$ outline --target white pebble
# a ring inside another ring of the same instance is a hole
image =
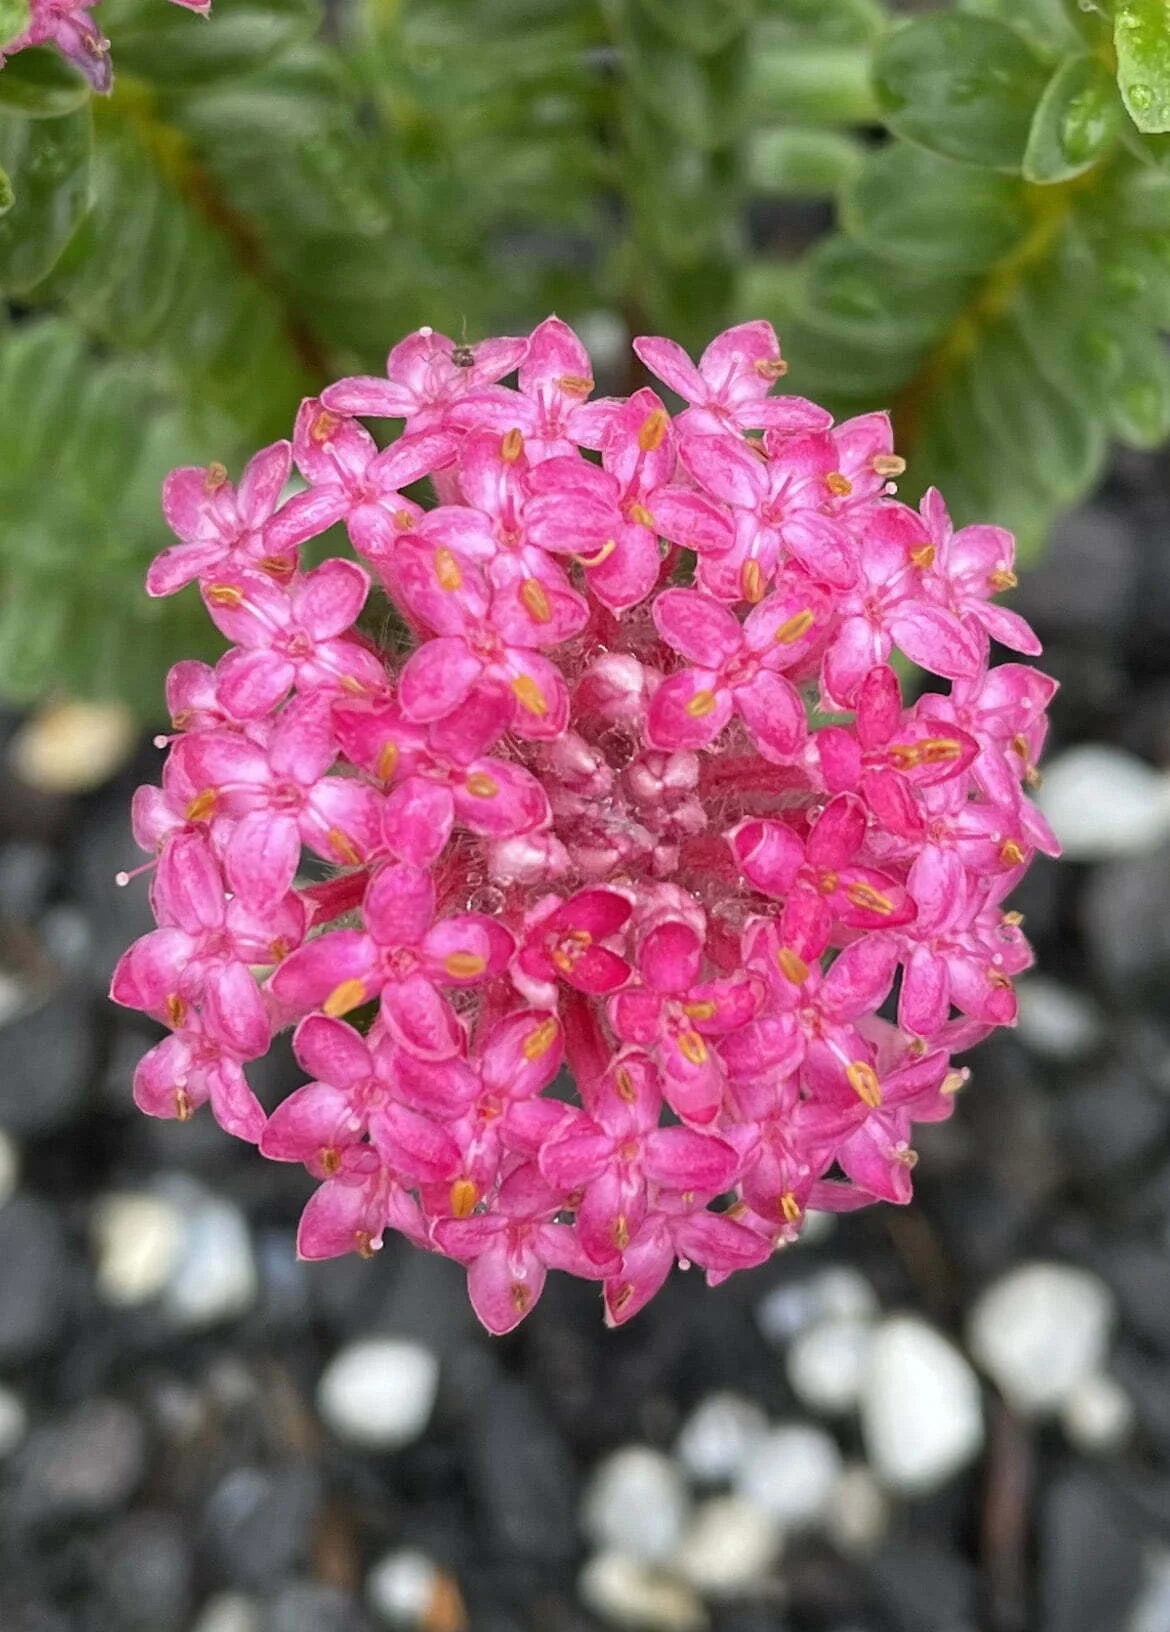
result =
[[[677,1547],[689,1515],[689,1497],[681,1469],[669,1457],[644,1445],[627,1445],[609,1454],[596,1466],[583,1496],[580,1519],[583,1532],[596,1547],[616,1549],[634,1559],[655,1562],[668,1558]]]
[[[0,1459],[9,1456],[23,1441],[27,1433],[28,1423],[27,1411],[21,1398],[11,1390],[0,1385]]]
[[[919,1494],[935,1490],[978,1455],[985,1439],[979,1381],[963,1355],[937,1331],[916,1317],[898,1316],[882,1322],[874,1336],[867,1375],[861,1398],[861,1427],[868,1457],[881,1484],[901,1494]]]
[[[735,1495],[723,1495],[706,1500],[697,1509],[679,1547],[675,1563],[678,1573],[703,1595],[714,1599],[744,1595],[759,1587],[775,1563],[782,1545],[783,1533],[778,1521],[753,1503]]]
[[[776,1287],[764,1297],[756,1307],[756,1318],[764,1337],[777,1345],[789,1342],[799,1331],[818,1321],[833,1317],[863,1319],[875,1319],[879,1311],[878,1301],[870,1284],[860,1272],[847,1266],[838,1266]]]
[[[708,1617],[701,1601],[692,1588],[684,1582],[641,1561],[616,1551],[606,1551],[597,1554],[586,1563],[578,1579],[578,1591],[584,1606],[612,1625],[635,1632],[701,1632],[708,1626]]]
[[[324,1423],[342,1439],[371,1448],[392,1449],[411,1443],[423,1433],[432,1413],[438,1387],[439,1365],[433,1353],[417,1343],[391,1338],[368,1338],[344,1347],[327,1366],[318,1384],[317,1405]]]
[[[689,1476],[699,1483],[714,1484],[731,1480],[756,1441],[767,1431],[767,1419],[762,1409],[753,1401],[728,1391],[709,1395],[694,1410],[684,1424],[675,1447],[677,1457]]]
[[[1018,981],[1016,988],[1019,1008],[1018,1034],[1022,1042],[1039,1056],[1060,1061],[1070,1061],[1083,1058],[1097,1046],[1104,1034],[1104,1021],[1097,1007],[1083,994],[1043,975],[1032,975]]]
[[[9,759],[14,772],[24,783],[42,792],[72,794],[88,792],[104,784],[129,760],[138,737],[138,726],[131,710],[121,703],[70,701],[45,705],[21,726],[9,745]]]
[[[757,1443],[744,1464],[735,1484],[740,1494],[764,1510],[787,1529],[814,1525],[824,1516],[843,1463],[835,1440],[823,1430],[809,1425],[789,1424],[777,1427]]]
[[[367,1603],[382,1623],[401,1632],[452,1632],[467,1625],[466,1610],[456,1581],[436,1565],[426,1554],[414,1549],[403,1549],[386,1555],[373,1566],[366,1583]]]
[[[1160,1549],[1148,1556],[1145,1563],[1145,1584],[1127,1622],[1127,1632],[1170,1632],[1170,1551]]]
[[[825,1530],[830,1539],[845,1556],[864,1558],[876,1551],[884,1538],[889,1525],[890,1507],[888,1499],[867,1464],[858,1462],[847,1465],[837,1483],[825,1521]]]
[[[8,1132],[0,1130],[0,1207],[16,1193],[20,1176],[20,1151]]]
[[[163,1307],[173,1324],[180,1329],[199,1330],[242,1315],[253,1305],[258,1289],[258,1278],[248,1224],[237,1206],[184,1181],[174,1181],[166,1186],[165,1197],[182,1206],[184,1225],[182,1248],[163,1295]]]
[[[818,1322],[797,1333],[787,1355],[787,1373],[790,1384],[802,1403],[811,1410],[828,1415],[844,1415],[855,1408],[867,1372],[873,1329],[870,1322],[848,1317],[836,1317]]]
[[[184,1214],[167,1198],[142,1192],[120,1192],[107,1195],[96,1203],[90,1225],[95,1256],[97,1289],[104,1302],[117,1307],[137,1306],[161,1294],[175,1270],[183,1250],[186,1232]]]
[[[1048,765],[1036,800],[1062,844],[1065,860],[1090,861],[1149,853],[1170,838],[1170,778],[1121,748],[1089,743],[1067,750]]]
[[[1099,1372],[1077,1383],[1062,1404],[1060,1420],[1066,1436],[1076,1448],[1089,1455],[1109,1455],[1121,1449],[1133,1429],[1136,1414],[1131,1398],[1118,1381],[1107,1373]]]
[[[261,1622],[261,1608],[255,1601],[240,1593],[226,1592],[217,1595],[208,1601],[191,1632],[260,1632]]]
[[[1114,1315],[1113,1298],[1105,1284],[1084,1269],[1053,1262],[1034,1261],[1016,1268],[991,1285],[975,1303],[968,1323],[968,1345],[973,1358],[993,1379],[1011,1406],[1025,1414],[1041,1416],[1056,1411],[1079,1383],[1100,1370],[1107,1351]]]

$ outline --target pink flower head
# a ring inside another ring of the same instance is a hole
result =
[[[111,995],[169,1028],[137,1069],[134,1095],[149,1114],[185,1118],[206,1102],[223,1126],[317,1180],[297,1231],[302,1258],[374,1253],[389,1230],[466,1266],[471,1302],[490,1331],[508,1332],[537,1305],[551,1268],[597,1282],[607,1324],[631,1319],[674,1270],[698,1265],[712,1286],[798,1237],[807,1212],[911,1199],[915,1125],[947,1116],[967,1075],[952,1057],[1017,1016],[1014,982],[1033,956],[1007,899],[1035,852],[1059,848],[1030,797],[1055,684],[1022,661],[989,667],[993,640],[1032,654],[1032,631],[993,598],[1014,584],[1013,541],[1000,528],[953,527],[937,493],[912,511],[892,487],[902,470],[886,414],[834,421],[811,402],[771,394],[785,367],[771,326],[749,322],[716,337],[696,366],[672,340],[642,338],[637,356],[689,404],[676,418],[653,390],[593,401],[593,367],[572,328],[552,317],[527,338],[457,344],[424,328],[392,349],[385,379],[346,379],[303,404],[290,441],[261,450],[234,488],[219,468],[175,472],[164,499],[177,539],[150,571],[152,594],[194,581],[230,649],[217,665],[178,663],[166,686],[173,730],[159,785],[138,789],[131,812],[158,925],[119,960]],[[243,1071],[288,1026],[305,1080],[266,1116]],[[372,572],[341,558],[304,571],[299,545],[339,522]],[[938,680],[906,706],[895,650]],[[382,449],[354,415],[404,422]],[[281,503],[291,458],[305,487]]]

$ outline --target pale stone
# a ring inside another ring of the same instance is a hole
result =
[[[242,1212],[233,1204],[185,1180],[175,1178],[159,1189],[161,1195],[181,1209],[184,1227],[181,1252],[163,1293],[162,1307],[173,1325],[181,1329],[200,1330],[240,1316],[253,1306],[258,1290],[258,1277],[248,1224]]]
[[[802,1403],[811,1410],[828,1415],[845,1415],[856,1407],[868,1367],[873,1328],[870,1322],[850,1317],[837,1317],[817,1322],[799,1332],[793,1340],[788,1353],[786,1368],[789,1382]]]
[[[687,1583],[640,1560],[613,1550],[598,1553],[586,1563],[578,1579],[578,1591],[584,1606],[613,1626],[635,1632],[703,1632],[709,1623],[706,1611],[699,1597]]]
[[[736,1479],[736,1488],[743,1497],[759,1506],[786,1529],[813,1526],[823,1517],[842,1467],[841,1456],[835,1440],[820,1428],[797,1423],[778,1426],[755,1445]]]
[[[868,1466],[860,1462],[847,1464],[836,1485],[825,1520],[825,1529],[829,1538],[845,1556],[864,1558],[876,1551],[885,1536],[890,1521],[890,1502]]]
[[[262,1618],[259,1603],[243,1594],[232,1592],[224,1592],[207,1601],[191,1632],[260,1632]]]
[[[8,750],[12,770],[25,784],[43,792],[68,795],[88,792],[103,785],[129,760],[139,735],[133,712],[121,703],[68,701],[44,706],[30,717],[15,734]]]
[[[1094,1004],[1081,993],[1043,975],[1030,975],[1018,981],[1016,987],[1019,1008],[1018,1037],[1036,1054],[1058,1061],[1078,1060],[1089,1054],[1101,1042],[1105,1031],[1103,1017]]]
[[[1118,1381],[1107,1373],[1099,1372],[1083,1379],[1075,1385],[1062,1404],[1060,1418],[1066,1436],[1077,1449],[1092,1455],[1109,1455],[1121,1449],[1131,1434],[1135,1420],[1135,1410],[1131,1398]]]
[[[989,1374],[1011,1405],[1024,1414],[1043,1415],[1057,1411],[1078,1384],[1101,1369],[1107,1352],[1115,1312],[1112,1295],[1102,1281],[1084,1269],[1055,1262],[1033,1261],[1008,1272],[981,1295],[970,1313],[967,1344],[974,1359]]]
[[[678,1550],[674,1565],[680,1575],[706,1597],[714,1599],[746,1595],[761,1585],[777,1560],[784,1534],[777,1520],[758,1506],[735,1494],[716,1496],[702,1503],[697,1509]]]
[[[1091,861],[1153,852],[1170,837],[1170,779],[1130,753],[1116,747],[1086,743],[1066,751],[1047,765],[1036,801],[1061,842],[1065,860]]]
[[[596,1547],[615,1549],[633,1558],[656,1562],[669,1558],[676,1549],[689,1515],[689,1494],[680,1468],[669,1457],[647,1446],[633,1444],[617,1449],[605,1457],[593,1471],[582,1501],[580,1520],[583,1532]]]
[[[707,1396],[694,1410],[683,1425],[675,1449],[679,1461],[691,1478],[700,1483],[714,1484],[732,1480],[755,1442],[766,1433],[768,1424],[764,1412],[756,1402],[728,1391]]]
[[[922,1494],[938,1488],[979,1454],[985,1438],[979,1381],[963,1355],[939,1333],[917,1317],[896,1316],[881,1323],[874,1335],[865,1382],[861,1395],[861,1426],[867,1454],[880,1482],[900,1494]]]
[[[185,1238],[185,1221],[182,1212],[164,1197],[142,1192],[114,1192],[98,1200],[90,1224],[96,1263],[96,1281],[99,1294],[106,1303],[119,1307],[133,1307],[160,1295],[169,1282],[182,1254]]]
[[[351,1443],[377,1449],[393,1449],[413,1442],[423,1433],[430,1419],[438,1389],[439,1365],[434,1353],[417,1343],[388,1337],[359,1340],[342,1349],[325,1369],[318,1386],[317,1405],[324,1423],[341,1438]]]

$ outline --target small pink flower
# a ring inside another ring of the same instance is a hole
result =
[[[632,967],[622,955],[605,942],[618,940],[633,911],[628,899],[614,890],[586,889],[563,901],[554,895],[539,903],[531,916],[519,951],[518,968],[531,980],[552,987],[560,979],[579,991],[600,995],[615,991],[629,979]]]
[[[323,392],[322,404],[334,414],[404,419],[410,431],[421,432],[439,428],[446,424],[448,407],[469,392],[493,384],[514,370],[525,354],[530,342],[521,338],[488,339],[473,345],[459,344],[429,328],[422,328],[389,350],[386,379],[361,375],[340,381]]]
[[[632,342],[635,352],[648,369],[691,405],[677,423],[689,433],[713,435],[726,431],[767,428],[787,433],[822,430],[833,422],[826,411],[800,397],[770,397],[771,388],[787,372],[772,325],[756,320],[724,331],[707,346],[697,367],[675,341],[659,337],[641,337]]]
[[[155,596],[169,595],[195,579],[244,567],[265,572],[278,581],[286,581],[297,569],[296,543],[287,543],[274,549],[264,535],[292,467],[291,443],[282,440],[256,454],[245,469],[237,491],[221,465],[183,468],[170,473],[163,486],[163,509],[167,522],[182,542],[163,551],[151,565],[146,579],[148,593]]]

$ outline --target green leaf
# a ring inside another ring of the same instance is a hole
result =
[[[0,168],[0,215],[10,210],[15,202],[15,194],[10,179],[4,170]]]
[[[1114,19],[1114,41],[1117,58],[1118,81],[1126,108],[1140,131],[1154,133],[1170,131],[1170,29],[1164,0],[1116,0]]]
[[[890,36],[880,50],[873,70],[879,103],[893,132],[947,158],[1007,171],[1020,169],[1033,116],[1047,77],[1042,62],[1022,36],[1013,29],[992,19],[942,13],[909,22]]]
[[[28,0],[0,0],[0,43],[11,41],[18,35],[23,33],[28,26],[31,15],[31,6]]]
[[[314,32],[320,16],[311,0],[217,0],[213,18],[205,18],[174,5],[156,6],[145,0],[105,0],[101,22],[114,41],[118,71],[135,75],[169,88],[218,82],[230,76],[253,72]]]
[[[864,165],[864,150],[854,137],[832,130],[819,131],[792,127],[761,132],[750,141],[747,158],[749,185],[760,193],[784,197],[804,198],[831,197],[854,179]]]
[[[1082,51],[1087,40],[1097,44],[1108,35],[1102,32],[1101,20],[1080,7],[1077,0],[959,0],[960,9],[979,16],[992,18],[1011,25],[1028,38],[1043,55],[1057,62],[1068,54]]]
[[[188,432],[153,368],[138,362],[97,362],[72,324],[56,319],[21,323],[0,340],[0,511],[20,521],[0,534],[0,694],[21,703],[52,692],[127,700],[149,719],[162,716],[165,669],[179,656],[214,656],[218,647],[196,595],[151,602],[141,582],[149,559],[170,540],[158,506],[161,481],[170,467],[207,458],[207,452]]]
[[[607,0],[607,12],[612,18],[628,86],[636,98],[645,104],[686,149],[710,150],[736,139],[747,119],[747,109],[744,94],[744,56],[739,39],[716,52],[701,57],[683,48],[666,34],[643,12],[637,0]]]
[[[807,315],[823,329],[862,343],[907,349],[930,344],[955,320],[970,298],[974,282],[972,277],[942,278],[882,259],[867,249],[838,235],[822,241],[804,261],[804,302]]]
[[[85,78],[54,50],[44,47],[32,47],[21,51],[7,61],[0,76],[0,109],[18,112],[28,117],[57,118],[78,108],[89,100],[92,90]]]
[[[878,39],[889,25],[885,8],[876,0],[762,0],[762,25],[769,35],[836,44],[863,45]]]
[[[868,45],[792,42],[786,39],[770,40],[765,33],[754,42],[750,55],[746,93],[751,116],[758,123],[824,125],[877,123],[880,112],[871,78],[872,56]]]
[[[16,201],[0,218],[0,290],[9,294],[26,294],[46,277],[78,229],[90,205],[91,122],[87,107],[56,119],[28,119],[9,113],[0,114],[0,164],[9,178]]]
[[[1091,168],[1111,150],[1126,119],[1113,77],[1100,59],[1086,54],[1067,59],[1055,72],[1042,97],[1033,120],[1023,164],[1024,179],[1034,183],[1047,184],[1069,180]]]
[[[1114,326],[1114,335],[1123,356],[1116,383],[1107,404],[1111,429],[1122,440],[1138,448],[1156,448],[1170,436],[1170,358],[1165,343],[1152,342],[1139,326],[1122,330]]]
[[[702,55],[722,48],[747,27],[756,9],[757,0],[638,0],[648,15],[664,33],[674,38],[686,48]]]
[[[1025,237],[1031,222],[1022,184],[1013,177],[954,163],[904,143],[894,142],[871,153],[841,202],[842,222],[848,232],[877,253],[945,273],[986,270],[1008,253]]]

